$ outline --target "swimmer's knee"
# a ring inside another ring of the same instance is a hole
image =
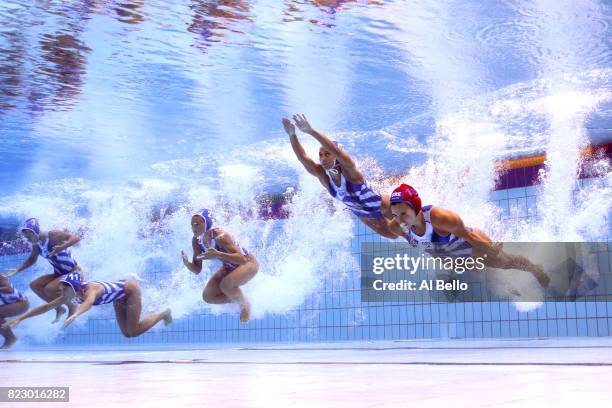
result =
[[[136,337],[136,333],[131,331],[129,329],[124,332],[123,333],[124,336],[128,338],[131,338]]]
[[[119,325],[120,330],[123,336],[126,337],[133,337],[131,336],[130,336],[128,331]]]
[[[139,293],[140,291],[140,287],[138,283],[138,282],[133,279],[128,279],[125,284],[124,287],[124,292],[126,292],[126,294],[130,294]]]
[[[236,287],[236,285],[233,279],[228,276],[221,280],[219,287],[222,292],[227,295],[230,292]]]
[[[36,293],[42,290],[44,290],[44,286],[39,283],[39,282],[35,280],[36,281],[32,281],[29,286],[30,286],[31,290],[35,292]]]
[[[202,294],[202,298],[204,302],[209,303],[213,303],[211,304],[217,303],[216,298],[220,295],[219,293],[220,287],[219,289],[212,287],[208,287],[208,286],[203,290]]]

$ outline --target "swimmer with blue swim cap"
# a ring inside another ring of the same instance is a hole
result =
[[[240,308],[240,322],[245,323],[249,321],[251,313],[251,305],[239,287],[250,281],[257,273],[260,266],[254,254],[242,247],[233,239],[231,235],[215,225],[210,210],[205,208],[197,211],[191,216],[191,226],[193,234],[192,243],[193,255],[191,261],[183,250],[181,253],[183,262],[186,268],[196,275],[202,271],[202,261],[214,259],[221,261],[221,266],[213,276],[208,281],[203,291],[203,301],[213,304],[236,303]]]
[[[414,247],[422,243],[430,255],[436,257],[470,257],[477,258],[482,257],[484,265],[501,269],[517,269],[531,273],[542,287],[548,287],[550,280],[542,266],[533,263],[524,256],[510,254],[504,251],[501,244],[496,243],[483,231],[479,229],[465,226],[459,214],[441,207],[429,205],[422,205],[420,196],[412,186],[405,184],[400,184],[390,195],[391,209],[395,222],[405,233],[405,237]]]
[[[305,116],[296,114],[293,118],[295,126],[289,118],[282,118],[283,126],[289,137],[294,152],[300,162],[309,173],[317,178],[330,194],[334,198],[340,201],[360,219],[363,223],[383,237],[394,239],[403,235],[401,230],[396,225],[391,223],[392,217],[390,210],[389,196],[380,194],[372,189],[365,180],[363,175],[351,157],[343,150],[338,142],[330,139],[322,133],[312,128]],[[295,130],[296,126],[303,132],[315,138],[321,145],[319,152],[319,163],[317,163],[308,156],[297,138]]]
[[[53,272],[39,277],[30,283],[31,288],[44,302],[49,302],[58,297],[60,293],[59,284],[61,277],[72,272],[82,274],[82,270],[72,255],[71,248],[80,241],[80,237],[72,232],[53,230],[48,232],[41,229],[38,218],[28,218],[20,228],[20,234],[33,246],[29,257],[15,269],[9,272],[9,276],[19,273],[35,264],[40,256],[46,259],[53,268]],[[52,323],[56,323],[67,310],[60,304],[56,309],[56,316]],[[77,309],[72,303],[66,305],[70,315]]]
[[[137,281],[133,279],[126,279],[110,282],[93,281],[87,282],[83,281],[81,274],[73,272],[60,277],[60,295],[46,304],[37,307],[5,323],[2,327],[6,328],[15,327],[24,320],[44,313],[62,304],[78,304],[76,311],[66,319],[63,326],[64,328],[73,323],[76,318],[90,310],[92,306],[107,304],[113,304],[117,322],[122,333],[126,337],[136,337],[146,332],[162,320],[167,325],[172,322],[171,310],[167,309],[162,312],[147,315],[141,319],[142,305],[141,290]]]

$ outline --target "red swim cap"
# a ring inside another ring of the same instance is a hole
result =
[[[416,214],[420,213],[422,204],[419,196],[415,189],[411,186],[406,184],[402,184],[395,189],[391,195],[390,200],[391,204],[405,203],[412,207]]]

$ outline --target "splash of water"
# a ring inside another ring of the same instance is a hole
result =
[[[340,280],[355,264],[349,249],[354,220],[339,206],[331,203],[335,211],[330,213],[330,200],[322,198],[325,194],[317,180],[300,169],[299,188],[286,206],[291,215],[288,220],[263,220],[256,217],[259,207],[258,198],[263,192],[261,170],[266,167],[228,161],[216,170],[216,174],[202,178],[194,177],[193,167],[180,162],[166,162],[155,165],[160,176],[128,182],[122,185],[102,185],[78,179],[57,181],[52,185],[34,184],[15,195],[2,198],[1,216],[39,217],[43,230],[66,229],[81,231],[83,237],[73,253],[83,269],[87,280],[112,281],[130,277],[138,280],[143,290],[144,313],[171,307],[176,318],[199,312],[218,313],[236,310],[234,305],[217,306],[205,304],[202,299],[202,290],[208,279],[221,265],[218,261],[205,262],[201,275],[194,275],[183,266],[180,254],[182,249],[191,256],[191,238],[190,217],[194,210],[204,207],[210,208],[215,218],[215,223],[229,233],[258,258],[261,269],[254,279],[242,287],[253,306],[253,319],[272,313],[283,314],[295,309],[319,290],[327,277]],[[23,325],[19,332],[38,340],[60,332],[55,326],[50,329],[37,320]],[[49,266],[41,258],[34,269],[23,273],[23,287],[36,276],[48,272]],[[283,141],[285,165],[297,168],[289,146]],[[112,315],[112,308],[94,308],[89,316]],[[29,293],[33,306],[40,302],[34,294]],[[87,319],[79,319],[74,325],[79,328]]]

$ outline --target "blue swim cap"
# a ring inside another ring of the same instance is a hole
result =
[[[21,231],[25,230],[29,230],[37,234],[41,233],[40,232],[40,228],[38,219],[34,218],[30,218],[26,220],[22,226]]]
[[[192,215],[197,215],[203,218],[205,222],[205,231],[207,231],[211,229],[213,225],[213,221],[211,215],[210,210],[205,208],[199,210],[195,213]]]
[[[75,272],[73,272],[63,276],[60,280],[60,282],[63,282],[71,286],[75,292],[75,293],[79,291],[82,287],[82,280],[80,274]]]

